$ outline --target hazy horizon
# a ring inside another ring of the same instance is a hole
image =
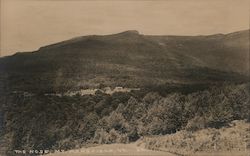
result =
[[[4,56],[11,55],[17,52],[33,51],[43,46],[80,36],[91,35],[105,35],[118,33],[129,30],[136,30],[145,35],[183,35],[188,36],[205,35],[209,35],[221,33],[225,34],[249,29],[249,0],[243,0],[237,1],[229,0],[213,0],[209,1],[203,0],[193,0],[187,1],[183,0],[149,1],[126,1],[98,0],[94,1],[82,0],[75,0],[71,1],[65,0],[47,0],[43,1],[33,0],[1,0],[1,43],[0,56]]]

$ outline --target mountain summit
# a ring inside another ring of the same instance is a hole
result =
[[[133,35],[131,34],[137,35],[141,34],[136,30],[127,30],[129,31],[125,31],[118,34],[128,34]]]

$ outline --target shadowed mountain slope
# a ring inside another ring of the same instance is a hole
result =
[[[12,90],[18,90],[35,91],[39,88],[40,91],[45,92],[51,91],[55,92],[78,88],[93,88],[101,85],[110,86],[139,87],[144,87],[147,85],[159,85],[167,83],[209,83],[225,81],[241,81],[247,79],[249,63],[249,31],[242,31],[224,35],[222,34],[206,36],[158,36],[142,35],[133,30],[117,34],[101,36],[94,35],[75,38],[40,48],[38,51],[25,53],[17,53],[12,56],[4,57],[0,59],[0,65],[1,79],[5,81],[5,88]]]

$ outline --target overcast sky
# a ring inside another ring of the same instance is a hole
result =
[[[142,34],[167,35],[203,35],[221,33],[228,33],[245,29],[249,29],[249,0],[151,0],[70,0],[1,0],[1,42],[0,51],[1,56],[11,55],[16,52],[31,51],[35,50],[42,46],[79,36],[94,34],[109,34],[121,32],[127,30],[137,30]]]

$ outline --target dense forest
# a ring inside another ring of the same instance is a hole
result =
[[[184,129],[190,131],[194,131],[209,127],[219,128],[222,126],[226,126],[232,121],[238,119],[245,119],[250,120],[249,101],[249,84],[230,84],[226,83],[204,89],[182,93],[177,90],[167,94],[164,90],[159,88],[149,92],[145,90],[123,93],[118,92],[110,95],[98,92],[94,95],[86,95],[64,96],[60,97],[41,94],[36,94],[29,96],[22,94],[14,93],[6,95],[4,100],[6,104],[4,107],[4,117],[5,121],[4,126],[5,130],[2,135],[9,140],[9,149],[69,149],[84,146],[91,143],[105,144],[116,143],[126,143],[135,141],[144,136],[171,134]]]

